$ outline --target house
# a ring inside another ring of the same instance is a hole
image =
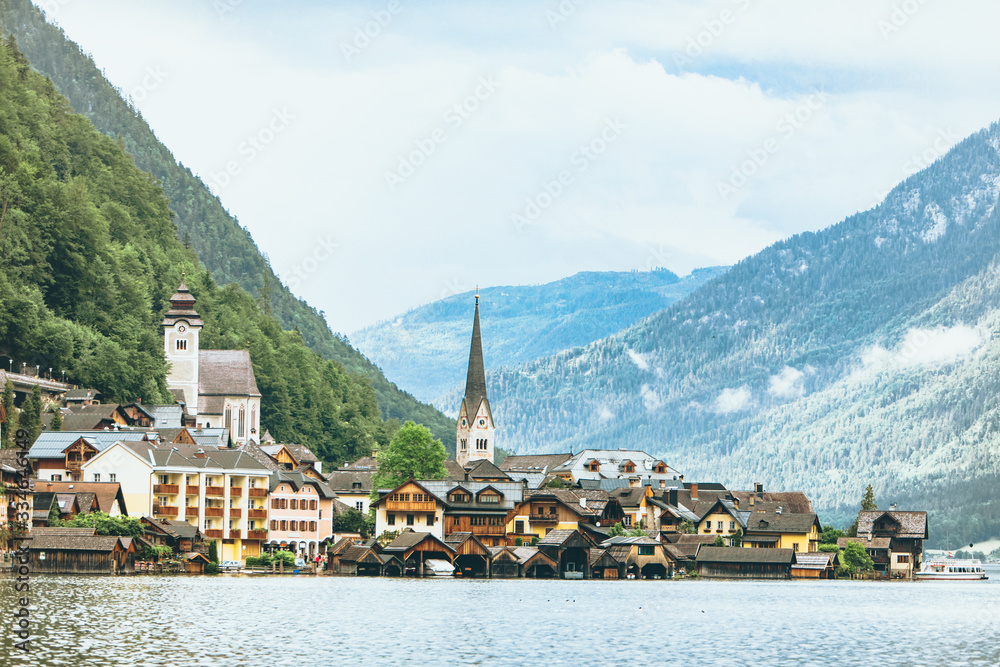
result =
[[[374,452],[371,456],[362,457],[353,462],[345,464],[344,467],[337,469],[343,471],[364,471],[377,472],[377,460]]]
[[[604,491],[576,489],[541,489],[527,492],[523,501],[516,506],[508,519],[507,528],[508,543],[520,538],[527,543],[536,537],[541,538],[555,530],[575,530],[583,523],[608,528],[624,520],[625,515],[618,501]]]
[[[96,389],[82,388],[80,389],[71,389],[64,394],[64,399],[66,406],[72,409],[83,406],[88,406],[98,402],[101,395]]]
[[[455,481],[502,482],[511,482],[511,478],[490,461],[483,459],[467,462],[463,465],[454,460],[446,460],[444,464],[447,471],[447,479]]]
[[[929,536],[928,528],[927,513],[922,511],[899,511],[891,509],[887,511],[877,510],[859,512],[857,538],[870,549],[879,550],[873,544],[882,544],[887,567],[883,569],[889,576],[911,578],[920,569],[924,542]]]
[[[228,428],[233,442],[239,444],[258,439],[261,395],[257,386],[249,353],[245,350],[199,350],[199,334],[204,324],[194,307],[195,299],[182,279],[179,289],[170,299],[170,307],[163,319],[165,357],[170,366],[167,382],[168,389],[179,390],[189,418],[198,425]]]
[[[493,555],[490,548],[486,545],[471,532],[453,532],[445,537],[445,543],[455,551],[453,563],[456,569],[456,575],[468,578],[473,577],[492,577],[492,561]]]
[[[50,518],[55,517],[61,520],[69,520],[81,513],[75,493],[68,493],[41,492],[37,491],[31,496],[32,506],[32,528],[48,527]]]
[[[325,482],[316,480],[300,472],[277,472],[270,477],[269,507],[267,515],[269,529],[268,536],[268,547],[293,551],[310,561],[320,552],[320,545],[333,538],[333,518],[335,514],[334,503],[337,496]]]
[[[660,459],[638,450],[599,450],[589,449],[573,455],[566,461],[552,468],[551,472],[567,482],[576,483],[583,479],[613,479],[620,478],[629,480],[632,485],[638,485],[644,480],[653,482],[659,487],[662,480],[664,487],[679,486],[683,481],[683,476],[676,470]]]
[[[590,549],[596,545],[579,530],[556,529],[551,531],[536,544],[539,550],[557,564],[556,570],[561,578],[570,579],[591,578],[590,561]]]
[[[77,482],[37,481],[35,487],[36,492],[75,495],[80,513],[87,513],[99,511],[112,516],[128,516],[128,507],[119,482]]]
[[[419,528],[424,532],[443,540],[444,534],[443,518],[447,507],[445,501],[427,489],[422,482],[411,480],[381,496],[373,505],[376,513],[375,535],[381,535],[387,531],[398,531],[408,528],[412,531]]]
[[[158,435],[144,430],[108,431],[42,431],[28,452],[28,458],[32,463],[39,480],[64,481],[84,481],[82,477],[82,466],[97,454],[118,441],[140,441],[150,439],[158,442]],[[110,478],[103,478],[97,481],[117,481]],[[91,478],[85,481],[95,481]]]
[[[33,573],[66,574],[123,574],[134,572],[135,548],[132,539],[113,536],[98,536],[93,528],[36,528],[32,534],[32,540],[26,543],[29,549],[29,566]]]
[[[645,536],[617,536],[603,542],[598,546],[606,551],[621,566],[615,578],[672,579],[678,561],[671,551],[668,551],[665,545],[655,539]],[[609,578],[606,572],[604,578]]]
[[[523,455],[508,455],[498,467],[514,481],[526,481],[528,489],[538,489],[556,477],[551,471],[556,467],[563,464],[573,456],[569,453],[563,454]]]
[[[791,549],[796,552],[816,552],[821,538],[822,528],[818,518],[815,514],[793,514],[778,512],[776,513],[754,513],[749,516],[743,538],[743,546],[755,548],[772,548]]]
[[[321,471],[322,464],[318,459],[308,448],[301,445],[277,443],[260,444],[260,450],[269,456],[282,470],[299,472],[319,481],[324,481]]]
[[[368,512],[372,487],[373,472],[365,470],[336,470],[326,475],[326,483],[337,496],[341,502],[363,513]]]
[[[267,501],[271,472],[249,455],[239,450],[207,448],[180,444],[157,445],[148,441],[117,441],[87,461],[82,470],[86,478],[114,479],[120,483],[130,512],[158,519],[163,518],[187,521],[200,529],[207,540],[219,540],[220,559],[241,561],[249,556],[258,556],[267,535]]]
[[[889,577],[891,572],[890,563],[890,551],[891,539],[887,537],[842,537],[838,539],[837,546],[842,550],[846,548],[850,543],[855,542],[861,544],[870,558],[872,559],[874,571],[881,574],[884,577]]]
[[[204,536],[200,529],[186,521],[172,520],[164,518],[140,517],[144,529],[145,541],[154,545],[171,547],[175,554],[208,553],[208,547],[204,541]]]
[[[180,560],[184,563],[187,574],[195,574],[197,575],[204,574],[205,567],[212,562],[205,553],[197,552],[188,552],[180,555]]]
[[[360,576],[382,576],[385,561],[377,549],[372,546],[351,544],[331,558],[331,571],[336,574]]]
[[[795,562],[792,567],[791,574],[792,578],[811,579],[836,579],[836,569],[841,565],[838,553],[824,552],[795,553]]]
[[[395,539],[383,548],[380,555],[385,563],[383,573],[389,576],[424,576],[424,566],[428,560],[443,560],[453,564],[456,554],[453,548],[438,537],[430,533],[420,532],[404,529]]]
[[[701,546],[696,554],[696,563],[699,576],[710,578],[777,579],[790,579],[792,567],[795,562],[795,552],[790,549],[749,549],[725,547]]]
[[[507,525],[509,516],[523,499],[523,484],[510,481],[500,482],[478,481],[424,480],[421,485],[444,502],[443,537],[455,532],[470,532],[488,547],[502,546],[507,543]]]

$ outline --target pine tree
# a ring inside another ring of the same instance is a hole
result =
[[[873,487],[870,483],[866,489],[862,502],[861,509],[864,511],[871,511],[878,510],[874,495]]]
[[[29,441],[34,443],[41,431],[42,397],[40,387],[36,385],[32,387],[32,392],[22,405],[21,412],[19,416],[19,427],[28,431],[29,435]]]
[[[14,390],[12,382],[8,379],[5,384],[2,395],[2,401],[5,412],[7,416],[7,423],[4,429],[2,442],[0,442],[0,447],[8,448],[13,446],[13,434],[17,428],[17,420],[15,412],[14,397]]]
[[[61,414],[61,410],[57,407],[54,411],[50,426],[50,430],[55,431],[62,431],[63,419]]]

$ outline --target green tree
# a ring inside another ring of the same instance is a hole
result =
[[[2,403],[8,420],[7,424],[0,428],[4,428],[2,444],[0,442],[0,447],[8,448],[13,446],[13,439],[12,434],[17,430],[17,422],[15,413],[14,396],[14,389],[11,381],[8,378],[5,383],[2,395]]]
[[[609,537],[616,537],[624,535],[625,531],[622,523],[618,522],[611,527],[608,532]]]
[[[336,533],[359,533],[364,540],[373,532],[374,526],[374,521],[370,516],[365,514],[354,508],[349,508],[334,516],[333,521],[333,531]]]
[[[742,547],[743,541],[743,532],[741,528],[737,528],[736,531],[729,536],[729,540],[730,546],[735,547]]]
[[[836,544],[839,538],[845,536],[845,531],[829,526],[824,526],[820,542],[823,544]]]
[[[544,485],[544,488],[559,489],[564,489],[569,488],[570,485],[562,479],[558,477],[555,477]]]
[[[62,431],[63,420],[62,416],[61,411],[57,406],[53,412],[53,416],[50,425],[50,430],[55,431]]]
[[[140,519],[136,517],[118,516],[113,517],[101,511],[97,511],[84,514],[80,514],[68,520],[62,520],[50,521],[49,526],[72,527],[85,527],[94,528],[97,535],[133,537],[143,537],[144,531]]]
[[[712,546],[717,547],[725,547],[727,546],[726,542],[721,535],[716,537],[714,542],[713,542]]]
[[[209,559],[213,564],[218,565],[219,561],[218,546],[218,542],[215,540],[211,540],[209,547],[209,551],[208,555]]]
[[[447,455],[444,447],[440,440],[435,440],[428,428],[408,420],[396,433],[386,446],[379,449],[376,457],[378,469],[373,478],[373,496],[377,497],[377,489],[394,489],[410,479],[444,479],[447,473],[444,463]]]
[[[873,561],[862,543],[858,542],[850,542],[843,551],[841,558],[844,564],[852,574],[873,570]]]
[[[42,426],[41,422],[42,406],[42,399],[40,387],[38,385],[34,385],[31,392],[22,405],[21,411],[18,422],[20,428],[26,429],[29,433],[29,440],[33,443],[40,433]]]
[[[861,511],[872,511],[879,510],[875,500],[873,486],[869,484],[864,493],[861,503]],[[858,529],[859,517],[856,517],[854,521],[847,531],[847,536],[856,538]]]
[[[688,519],[683,519],[679,525],[679,532],[685,534],[697,534],[697,529],[695,525],[692,520]]]

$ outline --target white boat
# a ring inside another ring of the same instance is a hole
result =
[[[424,564],[424,577],[440,576],[449,577],[454,575],[455,567],[447,561],[435,559],[427,559]]]
[[[941,580],[945,581],[984,580],[988,579],[985,570],[979,560],[937,559],[932,559],[924,562],[920,571],[915,574],[916,580]]]

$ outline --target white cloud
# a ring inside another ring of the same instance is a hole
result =
[[[880,345],[875,345],[862,352],[862,361],[865,369],[877,371],[902,369],[920,365],[951,363],[975,351],[983,342],[982,335],[975,329],[964,324],[960,324],[949,328],[939,327],[933,329],[921,328],[912,328],[908,330],[900,344],[892,351]]]
[[[785,366],[778,374],[772,375],[769,379],[768,393],[772,396],[782,399],[793,399],[801,397],[805,394],[804,380],[806,375],[805,373],[789,366]]]
[[[713,411],[718,414],[729,414],[746,410],[752,405],[752,398],[751,393],[748,387],[744,386],[736,389],[730,388],[726,388],[718,395],[713,404]]]

